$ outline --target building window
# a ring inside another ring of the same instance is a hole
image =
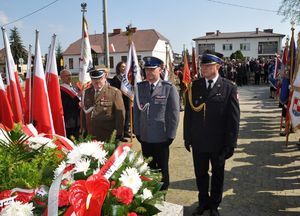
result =
[[[114,68],[114,60],[113,56],[110,56],[109,59],[110,63],[110,67],[111,69]]]
[[[223,51],[231,51],[232,49],[232,44],[223,44]]]
[[[127,56],[121,56],[121,61],[126,62],[127,62]]]
[[[73,69],[74,67],[73,62],[73,58],[69,58],[69,69]]]
[[[258,54],[270,54],[274,55],[273,54],[278,52],[278,42],[276,41],[272,41],[274,42],[259,42],[258,47]]]
[[[215,44],[198,44],[199,55],[202,55],[205,51],[209,50],[211,51],[215,51]]]
[[[240,50],[245,51],[250,51],[250,43],[241,43],[240,46]]]

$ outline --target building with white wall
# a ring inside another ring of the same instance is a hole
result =
[[[265,29],[261,32],[257,27],[256,30],[247,32],[239,32],[223,33],[217,30],[216,32],[207,32],[205,36],[198,37],[193,39],[196,45],[196,52],[199,56],[207,49],[222,53],[226,57],[230,57],[231,54],[239,50],[243,53],[244,57],[251,58],[259,58],[275,56],[275,53],[280,53],[282,45],[282,39],[286,36],[283,34],[273,33],[273,29]]]
[[[168,39],[155,30],[154,29],[140,30],[133,28],[132,40],[135,46],[137,54],[139,60],[146,56],[154,56],[164,60],[166,59],[166,49],[170,50],[172,54],[172,49]],[[128,48],[128,37],[125,32],[120,29],[114,29],[112,33],[109,34],[110,76],[113,76],[115,73],[115,68],[118,62],[123,61],[127,62]],[[81,38],[69,45],[69,47],[63,52],[64,67],[68,69],[75,74],[79,73],[80,61],[81,42]],[[93,65],[100,65],[104,63],[104,49],[103,34],[96,34],[88,36],[90,41],[93,60]]]

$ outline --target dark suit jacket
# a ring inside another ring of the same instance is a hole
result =
[[[236,147],[239,128],[240,112],[236,85],[230,81],[219,76],[216,82],[210,92],[207,91],[206,86],[205,79],[203,78],[193,81],[192,86],[192,99],[194,106],[198,106],[202,103],[206,103],[206,111],[202,110],[199,112],[192,110],[188,99],[188,95],[186,95],[186,102],[184,118],[184,140],[191,143],[193,150],[200,152],[220,152],[225,147]]]

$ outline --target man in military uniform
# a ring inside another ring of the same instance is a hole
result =
[[[179,119],[179,97],[175,86],[168,82],[160,79],[161,65],[162,61],[155,57],[145,57],[144,60],[145,61],[146,81],[138,83],[137,90],[135,93],[134,106],[134,131],[138,140],[141,144],[143,155],[146,157],[152,157],[153,159],[148,165],[153,169],[160,169],[162,173],[162,180],[163,184],[161,190],[167,190],[169,183],[169,171],[168,167],[169,155],[169,146],[175,137]]]
[[[64,117],[67,137],[69,138],[73,135],[77,140],[79,136],[80,120],[80,105],[79,107],[80,98],[78,94],[80,90],[73,85],[72,84],[72,76],[70,71],[66,69],[65,69],[60,72],[60,78],[61,76],[62,83],[60,86],[61,96],[64,113]]]
[[[193,81],[187,92],[187,99],[184,116],[184,136],[185,146],[188,151],[192,148],[194,167],[197,185],[199,192],[198,196],[199,204],[193,215],[202,215],[204,211],[210,209],[210,216],[219,216],[218,207],[221,202],[222,198],[224,178],[224,172],[225,160],[232,156],[237,143],[239,128],[240,112],[238,99],[237,88],[235,84],[228,80],[219,76],[218,71],[222,62],[222,54],[211,52],[203,53],[201,64],[203,78]],[[210,196],[209,193],[209,162],[211,163],[212,173],[210,184]]]
[[[97,68],[89,71],[92,82],[92,86],[85,90],[83,97],[83,108],[86,115],[86,119],[87,129],[88,133],[94,136],[97,140],[104,141],[108,140],[112,134],[113,130],[117,130],[117,139],[122,139],[123,134],[125,114],[125,110],[121,91],[116,88],[111,86],[107,84],[106,76],[107,72],[107,68]]]

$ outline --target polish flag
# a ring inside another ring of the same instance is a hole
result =
[[[31,123],[32,115],[31,109],[32,93],[32,83],[31,64],[31,60],[32,56],[31,51],[31,45],[29,45],[28,56],[27,67],[26,76],[25,89],[25,93],[26,109],[24,119],[26,124],[27,124]]]
[[[13,113],[10,106],[9,101],[7,97],[4,85],[1,76],[0,78],[0,115],[0,123],[7,127],[9,130],[13,129],[14,123],[13,117]]]
[[[20,98],[24,100],[23,95],[19,95],[17,82],[19,83],[18,77],[17,79],[15,78],[19,76],[15,73],[16,69],[14,61],[12,55],[6,32],[6,31],[3,27],[2,29],[3,37],[5,50],[6,52],[6,56],[7,76],[7,86],[8,98],[10,102],[15,122],[21,122],[23,121],[22,104]]]
[[[40,48],[38,36],[38,31],[36,31],[36,38],[35,57],[34,74],[33,79],[33,83],[32,106],[32,115],[33,123],[39,133],[51,134],[55,134],[52,118],[49,100],[46,84],[45,80],[45,76],[43,66]]]
[[[46,69],[46,80],[49,98],[52,115],[53,119],[53,123],[56,134],[63,136],[66,136],[64,120],[64,115],[61,97],[57,67],[55,49],[55,43],[56,35],[54,34],[52,38],[52,40],[50,50],[50,54],[48,58]]]

